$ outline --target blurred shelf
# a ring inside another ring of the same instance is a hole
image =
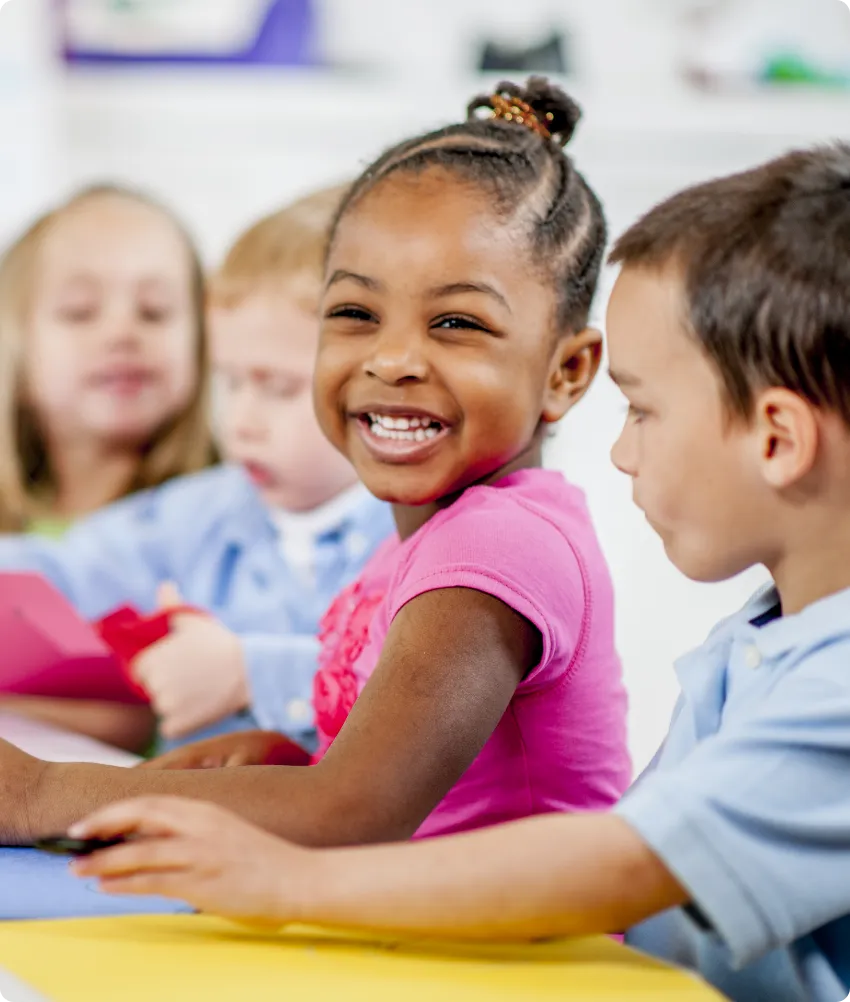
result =
[[[496,77],[453,79],[420,87],[407,80],[246,67],[212,68],[74,69],[62,78],[57,120],[64,159],[60,173],[72,186],[110,178],[150,189],[180,208],[213,258],[246,220],[306,190],[352,176],[387,146],[404,136],[458,120],[472,95],[492,90]],[[581,103],[587,115],[569,149],[604,201],[613,233],[621,229],[649,206],[679,188],[713,176],[749,167],[793,147],[850,136],[850,94],[789,90],[734,94],[702,94],[674,80],[669,87],[617,88],[603,91],[566,80],[564,85]]]
[[[411,129],[456,118],[471,95],[492,85],[493,77],[462,78],[422,88],[408,81],[310,71],[244,67],[212,68],[76,68],[64,74],[61,99],[72,120],[96,116],[108,119],[111,127],[133,126],[153,117],[161,128],[170,118],[190,127],[194,116],[200,125],[212,116],[219,121],[260,122],[346,131],[356,127],[381,132],[389,126],[409,121]],[[728,93],[700,93],[675,80],[666,88],[602,91],[565,81],[587,111],[586,131],[625,133],[674,133],[683,137],[709,132],[752,136],[789,137],[801,142],[850,137],[850,92],[832,92],[789,87]]]

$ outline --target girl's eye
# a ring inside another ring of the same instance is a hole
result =
[[[484,332],[489,332],[488,328],[480,322],[468,317],[455,315],[435,320],[432,326],[438,329],[457,330],[476,330]]]
[[[628,404],[628,418],[634,423],[640,423],[647,417],[647,412],[633,404]]]
[[[357,306],[346,305],[331,309],[326,314],[326,319],[346,319],[364,322],[369,322],[375,319],[373,315],[368,310]]]
[[[96,309],[92,306],[79,305],[64,307],[59,310],[59,316],[62,321],[70,323],[85,323],[93,320],[96,315]]]

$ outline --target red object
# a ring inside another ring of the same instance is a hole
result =
[[[170,634],[172,616],[187,614],[200,614],[199,610],[190,606],[179,606],[160,611],[148,616],[143,616],[133,606],[125,605],[117,609],[93,625],[98,634],[120,662],[127,684],[140,700],[149,701],[146,690],[134,679],[131,668],[133,661],[142,651]]]
[[[59,591],[42,576],[31,573],[1,573],[0,582],[0,693],[86,700],[99,700],[129,704],[145,704],[150,701],[142,688],[132,677],[129,664],[141,651],[167,635],[173,615],[199,611],[188,606],[165,610],[146,617],[131,607],[122,607],[95,625],[85,621]]]

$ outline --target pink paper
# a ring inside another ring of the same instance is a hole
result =
[[[139,704],[145,702],[127,677],[122,664],[92,626],[83,619],[57,589],[39,575],[27,573],[2,573],[0,581],[0,692],[62,698],[93,699],[130,704]]]

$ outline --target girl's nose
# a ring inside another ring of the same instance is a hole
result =
[[[103,313],[102,333],[103,341],[110,350],[124,350],[137,347],[142,339],[141,323],[133,310],[121,308],[113,308]]]
[[[428,371],[428,364],[418,338],[402,331],[385,330],[376,340],[373,350],[364,367],[367,374],[379,379],[388,385],[396,385],[410,381],[421,381],[426,378]]]

